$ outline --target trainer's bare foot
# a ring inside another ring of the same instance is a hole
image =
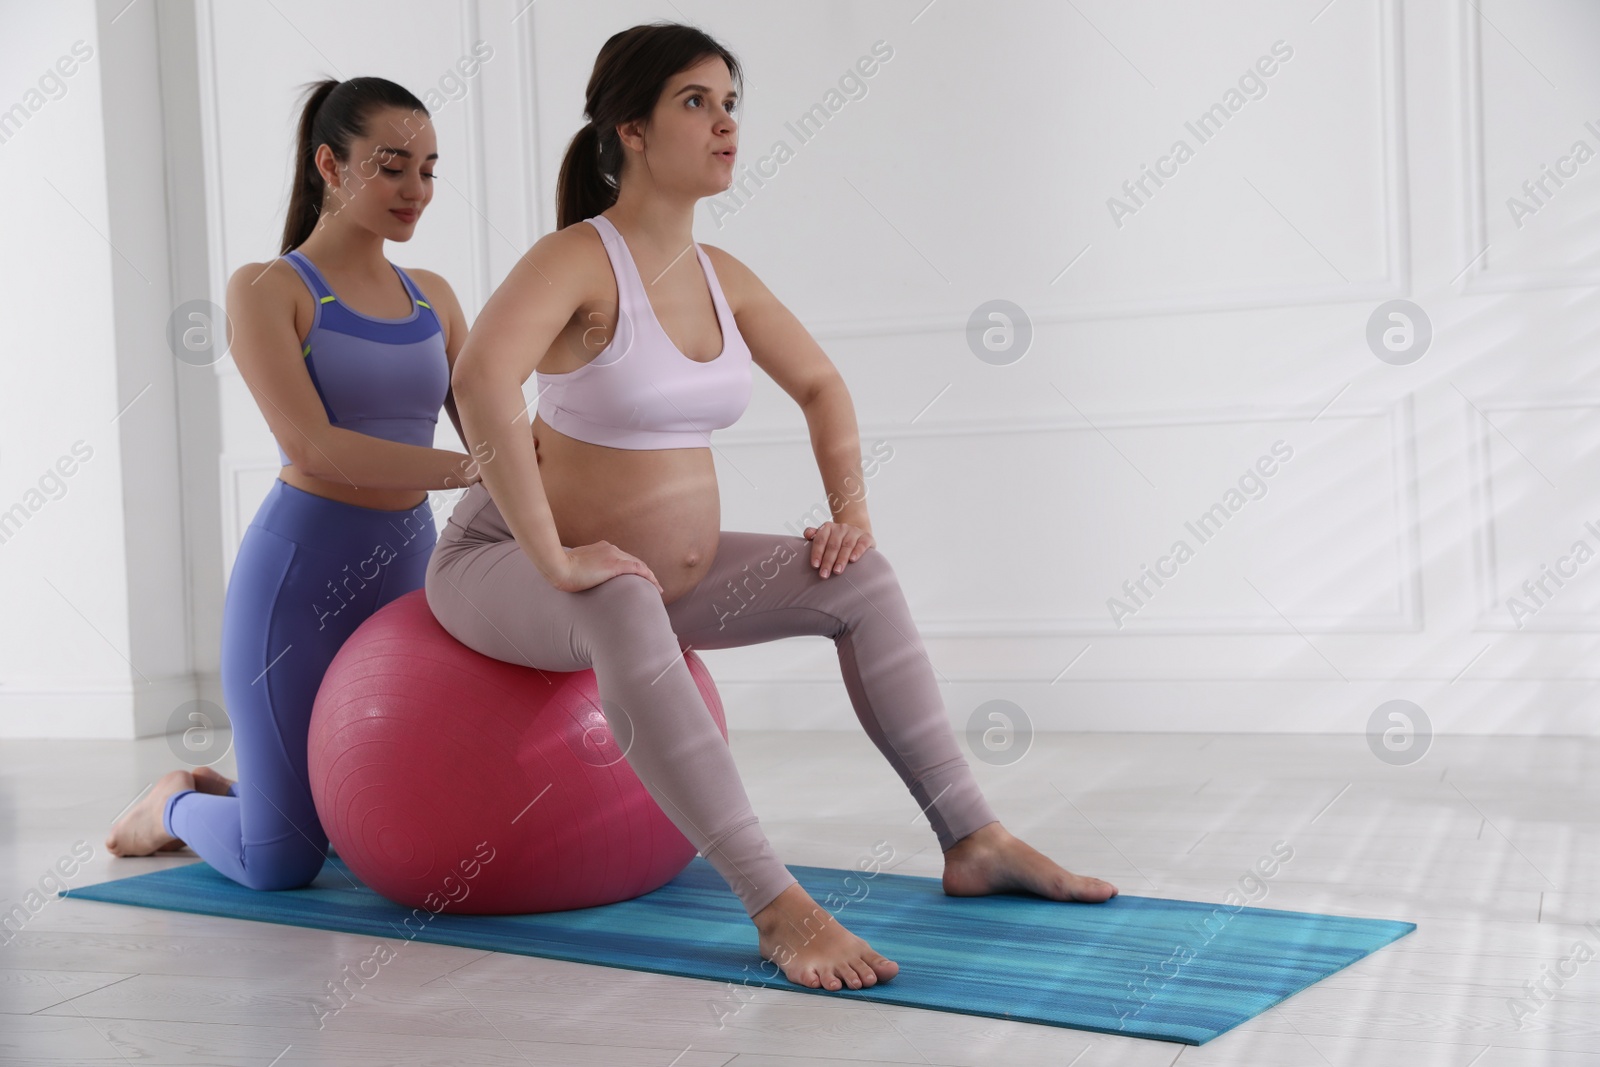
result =
[[[227,778],[209,766],[201,766],[194,769],[192,773],[196,789],[201,792],[216,795],[228,795],[229,787],[236,783],[232,780]]]
[[[196,788],[193,774],[187,771],[175,770],[167,773],[157,780],[153,788],[120,819],[113,826],[105,841],[106,849],[116,856],[144,856],[183,847],[183,843],[165,830],[162,819],[166,800],[177,792]]]
[[[759,947],[762,958],[774,961],[792,982],[812,988],[838,990],[846,985],[856,990],[892,979],[898,972],[898,965],[872,949],[866,941],[847,930],[833,915],[819,905],[797,882],[784,890],[775,900],[752,917],[759,932]]]
[[[942,883],[946,895],[975,896],[1012,891],[1030,892],[1057,901],[1103,902],[1119,892],[1115,886],[1101,879],[1073,874],[1004,829],[1000,822],[993,822],[968,835],[945,853],[945,867]]]
[[[235,783],[208,766],[202,766],[194,769],[192,773],[197,791],[213,795],[229,795],[229,788]],[[156,850],[160,852],[168,852],[181,850],[187,847],[184,841],[175,838]]]

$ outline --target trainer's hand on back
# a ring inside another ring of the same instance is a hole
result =
[[[566,570],[551,581],[557,588],[566,592],[575,592],[590,588],[618,575],[625,574],[638,574],[648,578],[664,595],[664,588],[647,565],[642,560],[603,540],[591,544],[564,550],[566,554]]]

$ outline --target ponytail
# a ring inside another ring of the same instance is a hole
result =
[[[603,132],[591,121],[580,129],[569,146],[559,171],[557,185],[558,229],[600,213],[617,201],[621,164],[621,144],[614,127]]]
[[[302,108],[296,145],[294,174],[291,187],[290,201],[279,254],[284,254],[301,244],[313,232],[322,201],[324,181],[316,167],[314,158],[317,145],[313,140],[315,118],[319,109],[340,83],[335,79],[325,79],[313,84]]]

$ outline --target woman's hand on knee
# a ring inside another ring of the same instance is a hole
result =
[[[638,574],[649,580],[664,594],[664,588],[647,565],[641,560],[604,540],[591,544],[565,550],[567,564],[565,572],[552,579],[552,584],[563,592],[575,592],[590,588],[621,574]]]
[[[805,538],[812,541],[810,565],[820,568],[820,577],[826,578],[832,573],[840,573],[849,562],[857,561],[865,551],[876,544],[870,531],[852,524],[829,521],[818,527],[807,527],[804,531]]]

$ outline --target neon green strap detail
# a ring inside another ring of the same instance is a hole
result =
[[[310,345],[308,342],[303,349],[303,357],[308,357],[310,353]]]
[[[334,295],[330,295],[321,298],[320,302],[325,303],[336,300],[336,298]]]
[[[431,311],[431,305],[425,301],[419,300],[417,302],[420,306],[430,308]]]

